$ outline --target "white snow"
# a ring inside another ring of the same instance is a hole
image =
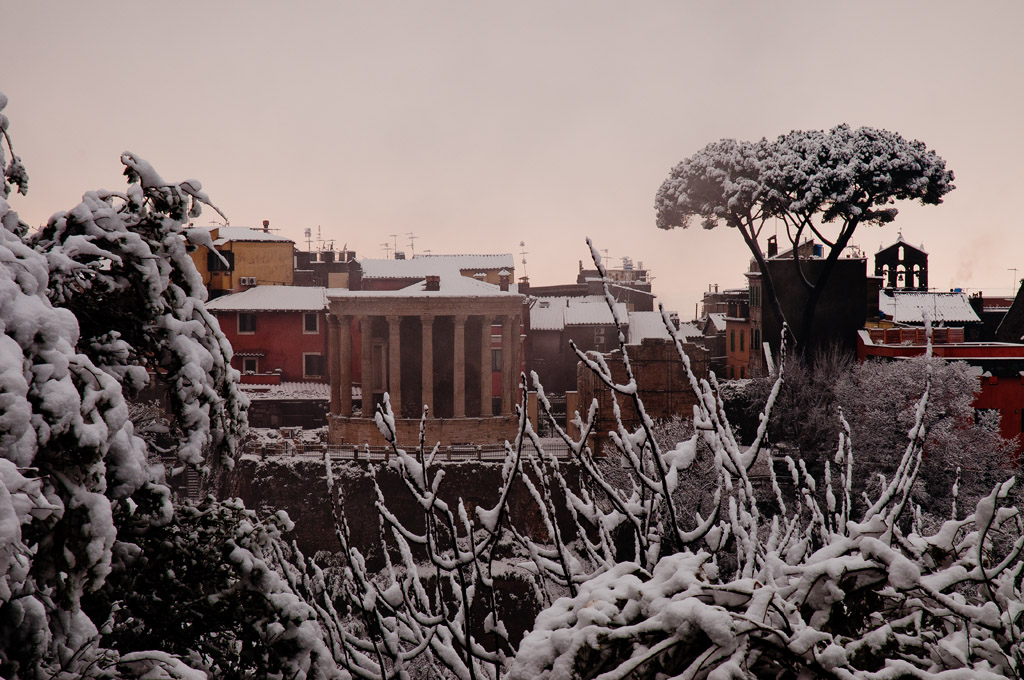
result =
[[[929,313],[932,324],[981,322],[971,305],[966,294],[962,292],[934,292],[893,290],[889,291],[881,290],[879,294],[879,310],[883,312],[896,323],[921,324],[925,313]]]
[[[206,303],[207,309],[215,312],[238,311],[299,311],[306,312],[325,311],[327,307],[327,289],[320,287],[264,285],[250,288],[240,292],[222,296]]]

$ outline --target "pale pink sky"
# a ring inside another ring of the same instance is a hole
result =
[[[739,237],[727,229],[659,231],[654,225],[653,196],[672,165],[715,139],[772,137],[793,129],[823,129],[842,122],[886,128],[925,142],[947,160],[959,186],[940,207],[903,206],[895,226],[861,229],[855,239],[870,255],[902,234],[930,251],[930,284],[1005,294],[1024,273],[1024,236],[1018,216],[1024,176],[1023,2],[643,2],[546,0],[509,2],[301,2],[239,1],[155,3],[115,0],[98,3],[41,1],[5,3],[0,58],[13,140],[30,173],[30,195],[11,197],[13,206],[32,226],[75,204],[84,190],[123,187],[119,154],[128,149],[151,161],[167,180],[198,179],[235,226],[258,225],[264,219],[301,244],[306,227],[367,257],[384,257],[383,243],[398,233],[400,249],[409,250],[406,233],[415,232],[417,252],[517,252],[526,241],[528,274],[535,285],[572,281],[589,235],[614,258],[629,255],[654,271],[656,293],[687,319],[706,285],[741,286],[748,255]]]

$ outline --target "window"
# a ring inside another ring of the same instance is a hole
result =
[[[740,341],[739,345],[739,349],[741,353],[745,351],[745,345],[744,347],[745,337],[745,332],[741,329],[739,336]]]
[[[320,354],[303,353],[303,369],[304,377],[308,378],[315,377],[322,377],[324,374],[324,356]]]
[[[730,331],[730,351],[735,352],[736,348],[735,337],[735,331]]]
[[[258,373],[258,359],[255,357],[242,357],[242,374],[254,374]]]
[[[256,332],[256,316],[254,313],[246,312],[240,312],[237,317],[238,321],[238,334],[252,334]]]
[[[234,253],[229,251],[207,252],[207,269],[212,272],[225,271],[234,271]]]
[[[495,348],[491,350],[492,362],[492,371],[503,371],[503,363],[502,350],[499,348]]]
[[[306,334],[315,334],[319,332],[319,314],[313,312],[313,313],[304,313],[304,328],[303,332]]]

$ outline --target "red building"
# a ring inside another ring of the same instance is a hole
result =
[[[258,286],[239,293],[221,297],[207,303],[207,308],[218,318],[221,328],[234,350],[232,365],[242,373],[244,382],[255,382],[254,376],[277,376],[281,382],[299,382],[304,381],[327,382],[327,304],[324,287]]]
[[[1000,432],[1003,437],[1011,438],[1021,434],[1024,429],[1024,344],[992,342],[964,342],[964,328],[934,328],[933,333],[933,355],[952,361],[963,361],[977,368],[981,389],[975,399],[974,408],[980,410],[997,409],[1001,416]],[[895,360],[924,354],[926,347],[926,334],[923,328],[862,329],[858,335],[858,361],[870,359]],[[1024,448],[1024,442],[1020,442],[1018,451]]]

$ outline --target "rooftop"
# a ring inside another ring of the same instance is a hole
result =
[[[252,384],[244,384],[240,386],[243,392],[252,400],[322,400],[326,401],[330,399],[330,385],[326,383],[310,382],[283,382],[278,385]]]
[[[645,312],[635,311],[629,313],[628,344],[640,344],[645,338],[670,339],[669,333],[666,328],[660,312],[654,311]]]
[[[281,242],[294,243],[294,240],[272,233],[263,231],[262,229],[255,229],[247,227],[224,226],[218,227],[215,226],[207,228],[211,231],[211,236],[213,239],[213,231],[217,232],[216,236],[213,241],[214,245],[221,245],[233,241],[270,242]]]
[[[926,312],[933,324],[946,323],[959,323],[980,322],[979,318],[969,302],[967,295],[962,292],[939,292],[884,290],[879,292],[879,310],[896,323],[922,324]]]
[[[450,271],[439,277],[439,289],[435,291],[427,290],[426,281],[421,280],[398,290],[363,290],[357,291],[341,288],[326,289],[326,298],[397,298],[420,297],[504,297],[520,295],[517,284],[509,284],[509,291],[502,291],[498,285],[488,283],[464,276],[456,272]]]
[[[278,286],[255,286],[244,291],[219,297],[206,303],[207,309],[217,312],[260,311],[321,311],[326,309],[326,289],[322,287]]]
[[[611,325],[615,322],[603,296],[586,296],[568,297],[540,297],[530,310],[530,322],[532,330],[561,330],[570,325]],[[624,323],[628,323],[627,306],[623,303],[616,303],[616,311]]]
[[[364,278],[423,278],[429,275],[460,274],[464,271],[472,270],[472,274],[482,270],[506,269],[510,271],[514,270],[514,257],[510,254],[475,254],[447,255],[440,254],[436,255],[417,255],[409,259],[402,260],[394,259],[364,259],[360,261]]]

